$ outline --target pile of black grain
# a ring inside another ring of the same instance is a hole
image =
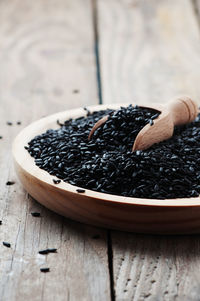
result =
[[[35,160],[36,165],[70,184],[101,192],[124,196],[144,198],[155,198],[160,199],[199,196],[200,190],[200,116],[191,124],[180,127],[176,127],[173,137],[168,140],[155,145],[148,150],[131,153],[132,145],[137,134],[149,121],[151,125],[153,120],[158,116],[158,112],[153,110],[130,106],[114,112],[110,110],[88,113],[86,117],[66,121],[58,130],[49,130],[41,135],[34,138],[26,148],[30,154]],[[88,143],[88,135],[94,123],[106,114],[110,115],[108,121],[94,133],[92,139]]]

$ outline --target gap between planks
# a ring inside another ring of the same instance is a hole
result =
[[[98,10],[97,4],[97,0],[93,0],[92,2],[93,18],[94,39],[94,48],[96,63],[96,72],[98,88],[98,96],[99,104],[102,104],[103,102],[102,97],[102,93],[101,76],[100,60],[99,49],[99,41],[98,24],[98,13],[97,8]]]

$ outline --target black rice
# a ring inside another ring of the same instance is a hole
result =
[[[154,123],[152,119],[151,118],[149,122],[149,123],[151,127]]]
[[[62,180],[53,179],[53,183],[55,184],[59,184],[61,181]]]
[[[7,242],[3,242],[3,245],[9,248],[11,247],[11,244]]]
[[[8,121],[7,120],[7,125],[12,126],[14,124],[12,122]]]
[[[79,193],[84,193],[86,191],[83,189],[77,189],[75,190]]]
[[[168,198],[195,197],[199,195],[200,189],[200,116],[197,117],[195,121],[187,125],[175,127],[173,138],[155,145],[148,149],[143,151],[137,151],[132,153],[132,146],[138,133],[146,124],[151,123],[158,117],[159,112],[154,110],[141,108],[136,106],[134,107],[130,105],[126,108],[123,107],[117,111],[111,110],[100,111],[91,113],[87,109],[87,116],[68,120],[63,123],[58,122],[60,128],[56,130],[50,129],[41,135],[37,136],[28,143],[28,151],[31,156],[35,158],[35,164],[48,172],[52,175],[64,181],[77,186],[95,191],[130,197],[163,199]],[[90,141],[88,141],[88,136],[90,131],[93,126],[99,119],[109,113],[109,117],[106,123],[96,130]]]
[[[45,273],[50,272],[50,269],[48,268],[40,268],[40,271]]]
[[[56,253],[57,251],[57,249],[55,248],[47,248],[49,249],[45,249],[38,252],[39,254],[44,255],[51,253]]]
[[[6,184],[8,186],[14,185],[16,183],[13,181],[7,181]]]
[[[34,217],[40,217],[42,215],[38,212],[31,212],[31,215]]]

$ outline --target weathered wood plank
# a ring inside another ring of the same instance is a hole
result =
[[[83,1],[79,0],[72,1],[52,0],[39,1],[13,0],[0,2],[0,133],[3,137],[0,141],[0,168],[1,172],[0,185],[0,218],[2,222],[0,229],[0,297],[1,301],[26,300],[110,300],[110,293],[109,274],[107,260],[107,244],[106,231],[79,224],[63,218],[49,211],[30,198],[25,192],[17,180],[13,170],[11,155],[11,144],[15,135],[22,127],[43,116],[59,111],[88,104],[94,104],[98,102],[97,92],[92,15],[92,6],[90,0]],[[39,255],[38,251],[49,247],[58,248],[57,254]],[[30,214],[33,210],[41,212],[42,218],[35,218]],[[45,274],[40,272],[40,267],[50,267],[50,273]],[[13,180],[17,183],[11,187],[4,184],[9,180]],[[10,249],[3,246],[1,241],[7,241],[11,243]],[[100,234],[99,240],[91,238],[96,234]],[[6,121],[12,121],[14,126],[7,126]],[[15,125],[18,120],[22,121],[22,125]]]
[[[199,33],[197,21],[194,15],[193,8],[189,0],[177,1],[170,0],[164,1],[140,1],[132,0],[114,1],[98,0],[98,7],[99,49],[100,55],[103,103],[120,102],[138,102],[149,101],[163,102],[177,94],[189,94],[198,99],[200,94],[199,77],[200,56],[199,55]]]
[[[116,300],[192,300],[199,300],[200,289],[199,280],[200,259],[199,256],[200,240],[199,236],[176,236],[172,237],[168,236],[152,236],[128,234],[121,234],[116,232],[112,232],[114,267],[115,286],[116,296]]]
[[[199,79],[200,75],[200,34],[198,24],[191,1],[186,0],[148,1],[143,0],[139,1],[127,0],[120,1],[110,0],[98,0],[98,23],[99,45],[103,103],[118,102],[149,102],[153,101],[164,102],[177,94],[188,94],[199,99],[200,91]],[[115,296],[117,301],[128,300],[147,300],[151,301],[158,300],[191,300],[195,301],[199,300],[200,292],[199,276],[200,278],[200,261],[199,251],[200,243],[200,236],[166,237],[138,235],[123,233],[112,230],[111,234],[113,258],[113,272]]]

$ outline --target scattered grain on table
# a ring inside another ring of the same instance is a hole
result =
[[[50,268],[40,268],[40,271],[44,273],[50,272]]]
[[[7,181],[6,184],[8,186],[14,185],[16,183],[13,181]]]
[[[8,248],[12,247],[11,246],[11,244],[7,242],[3,242],[3,245]]]
[[[40,212],[31,212],[31,215],[34,217],[40,217],[41,216]]]

